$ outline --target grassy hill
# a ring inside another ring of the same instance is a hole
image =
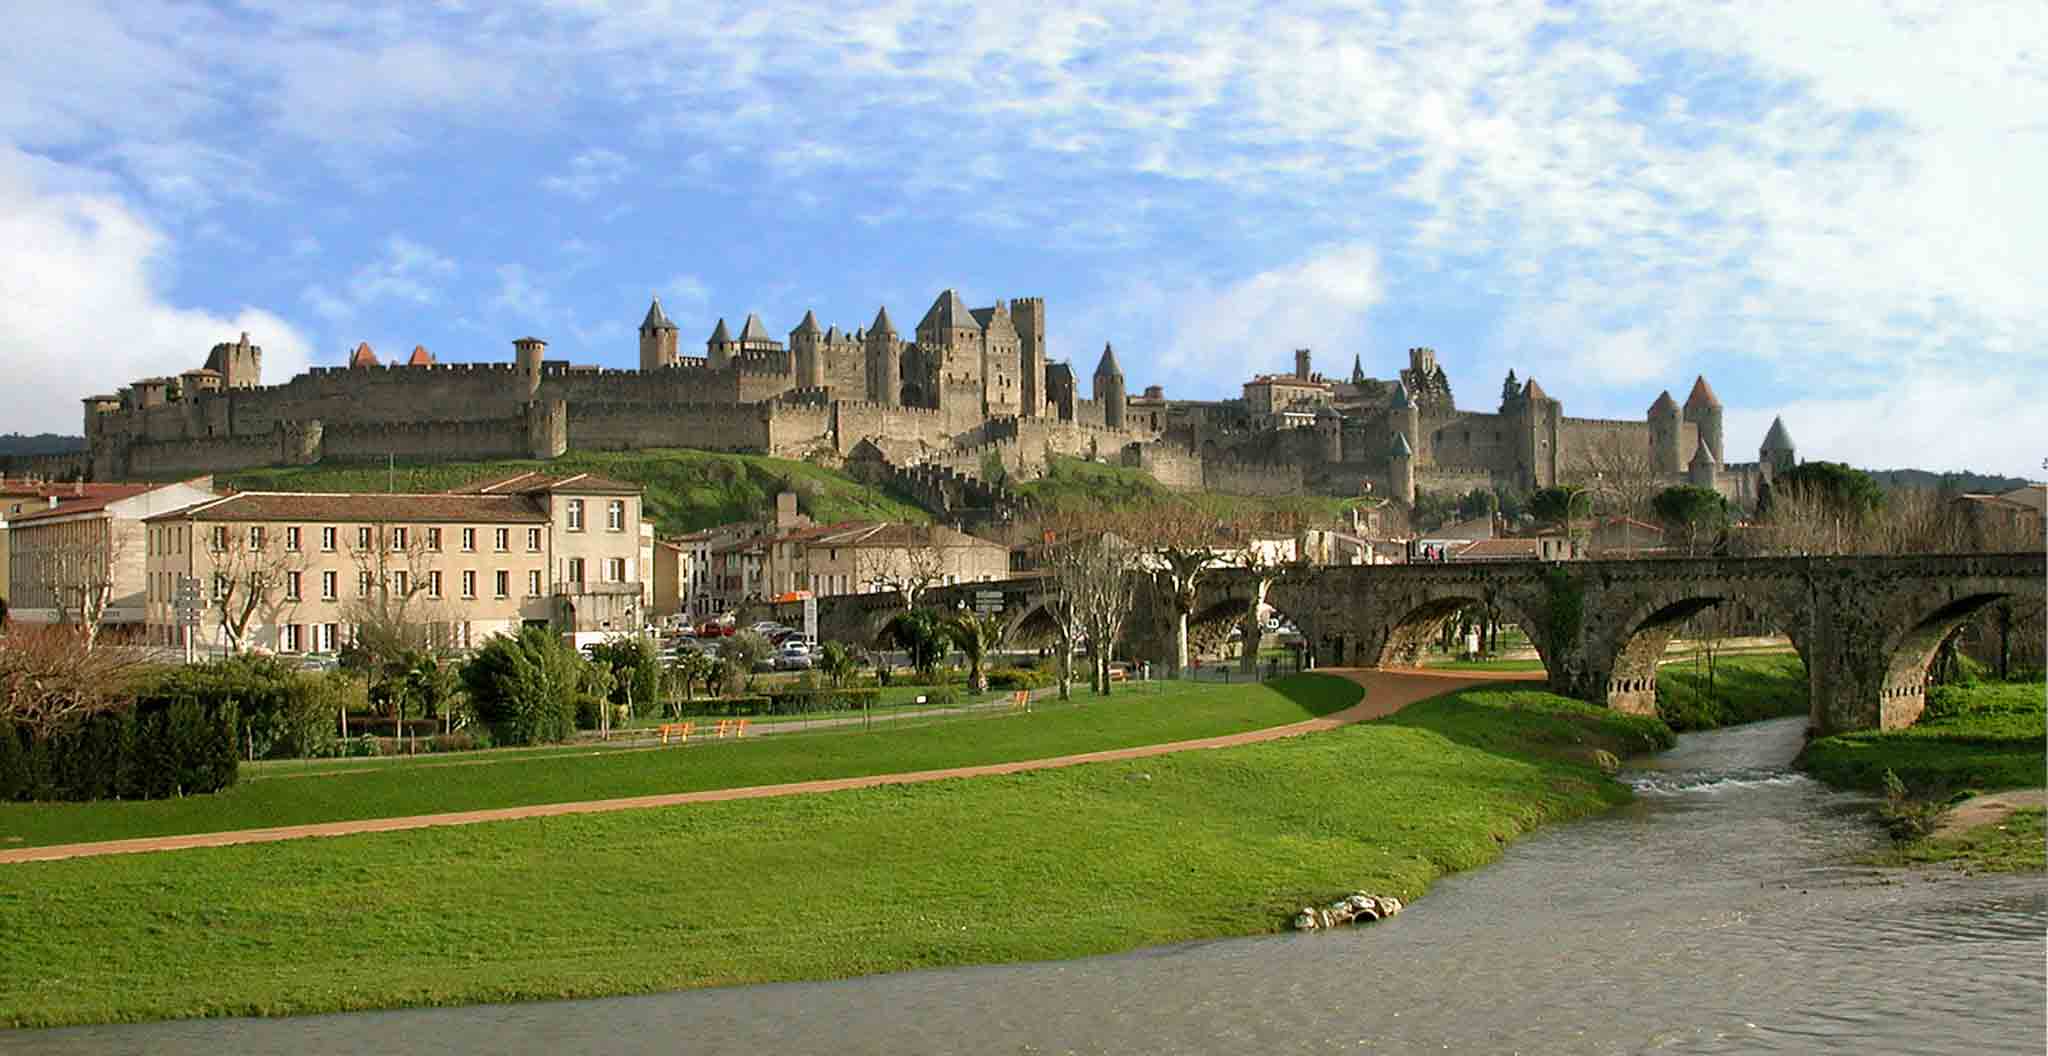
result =
[[[771,513],[774,495],[785,487],[797,492],[799,509],[821,522],[862,519],[927,522],[930,516],[915,505],[858,482],[837,471],[788,459],[676,449],[652,449],[627,452],[571,452],[552,460],[497,460],[470,462],[398,463],[394,469],[371,463],[265,468],[218,474],[217,481],[244,490],[359,491],[433,492],[447,490],[480,479],[533,470],[555,474],[589,472],[645,486],[646,514],[662,535],[673,535]]]
[[[1059,457],[1053,460],[1045,477],[1012,485],[1012,490],[1043,509],[1072,511],[1123,510],[1192,505],[1219,517],[1242,517],[1274,512],[1294,513],[1318,521],[1336,521],[1362,499],[1312,495],[1269,497],[1250,497],[1203,492],[1177,493],[1166,488],[1140,469],[1091,462],[1084,459]]]

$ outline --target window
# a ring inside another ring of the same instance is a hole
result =
[[[527,528],[527,551],[536,553],[540,552],[542,545],[542,533],[540,528]]]
[[[409,529],[401,526],[391,528],[390,533],[391,550],[400,551],[407,549],[409,541]]]
[[[472,528],[463,528],[461,532],[461,549],[465,552],[474,552],[476,543],[476,530]]]
[[[582,499],[570,499],[567,504],[567,531],[581,531],[583,527],[583,517],[584,509]]]
[[[286,600],[297,601],[302,598],[302,573],[298,571],[287,572],[286,583]]]
[[[295,552],[301,550],[302,538],[301,527],[291,526],[286,528],[285,543],[286,551]]]
[[[542,573],[538,570],[528,571],[527,580],[527,596],[532,597],[539,597],[542,593]]]
[[[614,532],[623,531],[625,527],[625,503],[621,500],[610,500],[607,505],[607,529]]]
[[[318,624],[316,635],[316,647],[319,652],[333,652],[336,648],[337,644],[339,625],[334,623]]]
[[[428,527],[426,531],[426,543],[428,551],[437,553],[442,550],[442,529],[438,527]]]
[[[567,564],[567,574],[565,578],[571,583],[580,585],[584,580],[584,559],[579,557],[568,559]]]
[[[260,525],[251,525],[248,531],[248,547],[251,552],[261,552],[265,546],[265,528]]]
[[[356,541],[356,549],[366,551],[372,547],[372,529],[368,527],[358,527]]]
[[[337,529],[332,526],[326,526],[321,529],[321,549],[325,552],[332,552],[336,549],[337,541]]]
[[[228,529],[223,525],[217,525],[212,528],[211,539],[211,549],[215,552],[225,551],[227,547]]]
[[[427,575],[427,593],[429,597],[437,599],[442,597],[442,572],[438,571],[430,571]]]
[[[494,547],[497,552],[507,552],[510,548],[510,529],[501,527],[494,530]]]
[[[606,559],[606,573],[605,577],[607,582],[624,582],[628,579],[627,570],[627,562],[625,558],[615,558]]]
[[[504,598],[508,596],[510,591],[510,572],[503,570],[498,570],[494,576],[494,593],[497,598]]]
[[[463,598],[476,598],[476,573],[472,571],[464,571],[461,576],[461,590]]]
[[[409,573],[404,570],[393,570],[390,575],[390,589],[402,598],[409,595],[411,583]]]
[[[216,601],[225,598],[228,592],[228,577],[218,573],[214,576],[213,585],[213,596]]]
[[[358,597],[366,598],[370,594],[373,578],[372,574],[367,571],[361,571],[358,577]]]
[[[303,652],[303,625],[295,624],[286,624],[284,628],[284,652]]]
[[[338,574],[333,571],[324,571],[322,575],[321,595],[323,600],[332,601],[336,599],[338,588]]]

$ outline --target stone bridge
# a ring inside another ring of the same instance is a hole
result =
[[[1543,662],[1553,692],[1631,712],[1654,713],[1656,661],[1687,619],[1715,605],[1738,605],[1788,636],[1809,671],[1812,725],[1823,732],[1908,725],[1924,710],[1929,662],[1946,636],[1977,611],[2004,598],[2041,599],[2048,591],[2048,554],[2013,554],[1720,558],[1313,567],[1289,570],[1269,583],[1265,600],[1299,628],[1320,665],[1401,666],[1466,606],[1488,605],[1524,630]],[[1042,609],[1048,585],[1037,578],[935,588],[928,603],[945,609],[972,600],[976,592],[1000,592],[1013,634],[1035,641],[1051,626]],[[821,634],[869,643],[901,606],[894,594],[821,599]],[[1259,583],[1243,570],[1219,569],[1205,577],[1191,624],[1239,620],[1245,614]],[[1163,663],[1170,657],[1171,621],[1148,584],[1142,584],[1120,653]]]

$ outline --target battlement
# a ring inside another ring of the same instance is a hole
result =
[[[787,390],[775,398],[777,403],[789,405],[811,406],[828,405],[832,402],[833,387],[829,386],[800,386]]]

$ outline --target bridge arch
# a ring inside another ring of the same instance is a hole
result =
[[[1804,623],[1795,617],[1799,613],[1765,591],[1740,582],[1682,581],[1621,607],[1621,614],[1612,622],[1613,632],[1603,651],[1610,657],[1604,686],[1595,685],[1610,708],[1633,714],[1654,715],[1657,711],[1656,687],[1659,667],[1669,646],[1689,621],[1707,612],[1725,607],[1745,610],[1788,638],[1803,664],[1808,663]]]
[[[1883,653],[1884,672],[1878,695],[1880,729],[1911,725],[1925,710],[1929,669],[1939,647],[1978,611],[2014,595],[2009,592],[1977,592],[1952,599],[1923,612],[1913,613],[1886,637]]]
[[[1203,595],[1203,606],[1189,616],[1190,654],[1195,655],[1204,646],[1227,640],[1229,630],[1234,627],[1242,630],[1236,666],[1242,671],[1254,672],[1257,658],[1273,635],[1261,625],[1249,625],[1245,622],[1253,600],[1254,583],[1238,584],[1227,593]],[[1317,642],[1311,613],[1296,607],[1278,591],[1269,589],[1260,602],[1273,616],[1294,627],[1300,636],[1305,650],[1313,649]]]
[[[1367,626],[1354,646],[1353,663],[1378,667],[1416,666],[1426,646],[1440,637],[1445,625],[1468,607],[1492,608],[1500,613],[1503,621],[1521,628],[1547,671],[1550,667],[1550,647],[1545,630],[1547,625],[1535,619],[1526,601],[1495,585],[1479,581],[1432,588],[1410,597],[1389,599],[1396,603],[1385,609],[1384,631],[1377,635]]]

